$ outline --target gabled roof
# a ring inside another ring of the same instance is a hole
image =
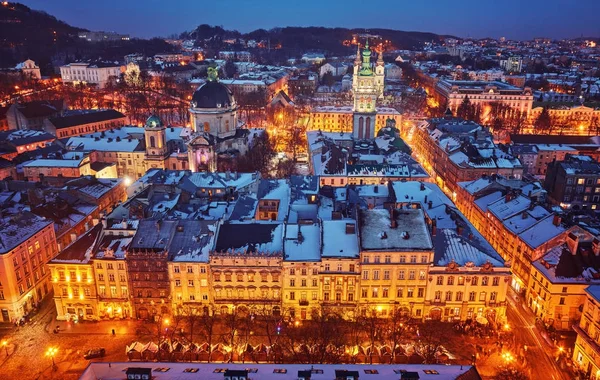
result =
[[[49,118],[49,121],[54,125],[56,129],[61,129],[81,125],[105,121],[109,121],[122,118],[125,118],[125,115],[113,109],[96,111],[84,113],[74,114],[66,116]]]

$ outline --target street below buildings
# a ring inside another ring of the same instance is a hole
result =
[[[515,355],[519,358],[523,358],[525,371],[531,379],[539,378],[539,374],[544,374],[544,378],[553,380],[570,379],[571,377],[569,372],[560,368],[557,362],[557,357],[564,353],[551,342],[544,338],[540,326],[536,325],[534,315],[510,289],[508,296],[507,318],[514,333],[516,350]]]

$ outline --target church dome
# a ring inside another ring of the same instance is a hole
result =
[[[151,115],[147,120],[145,124],[145,127],[148,128],[162,128],[163,126],[162,120],[157,116],[155,115]]]
[[[233,93],[224,85],[216,81],[208,81],[195,91],[192,97],[192,108],[226,108],[231,106],[234,102]]]

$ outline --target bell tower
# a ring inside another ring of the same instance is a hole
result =
[[[151,160],[164,160],[168,153],[166,142],[165,126],[163,124],[161,119],[157,115],[153,115],[148,118],[144,127],[144,131],[146,147],[146,159]]]
[[[378,94],[378,99],[383,99],[384,84],[385,72],[385,63],[383,59],[383,47],[380,48],[378,53],[378,57],[375,69],[375,83],[377,88]]]
[[[353,106],[353,136],[358,139],[374,139],[376,119],[376,102],[379,94],[377,89],[376,76],[370,61],[371,55],[371,51],[367,40],[364,48],[362,52],[362,59],[359,60],[358,53],[355,61],[353,83],[353,95],[354,99]]]

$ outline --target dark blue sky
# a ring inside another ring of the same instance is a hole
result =
[[[20,0],[33,9],[43,10],[73,25],[93,30],[102,30],[126,33],[139,37],[163,36],[192,29],[199,24],[221,25],[226,28],[246,32],[260,28],[268,29],[277,26],[328,26],[373,28],[378,27],[402,30],[428,31],[443,34],[450,34],[466,37],[502,37],[524,39],[541,36],[556,38],[587,36],[600,36],[600,0],[381,0],[375,1],[359,0],[117,0]]]

